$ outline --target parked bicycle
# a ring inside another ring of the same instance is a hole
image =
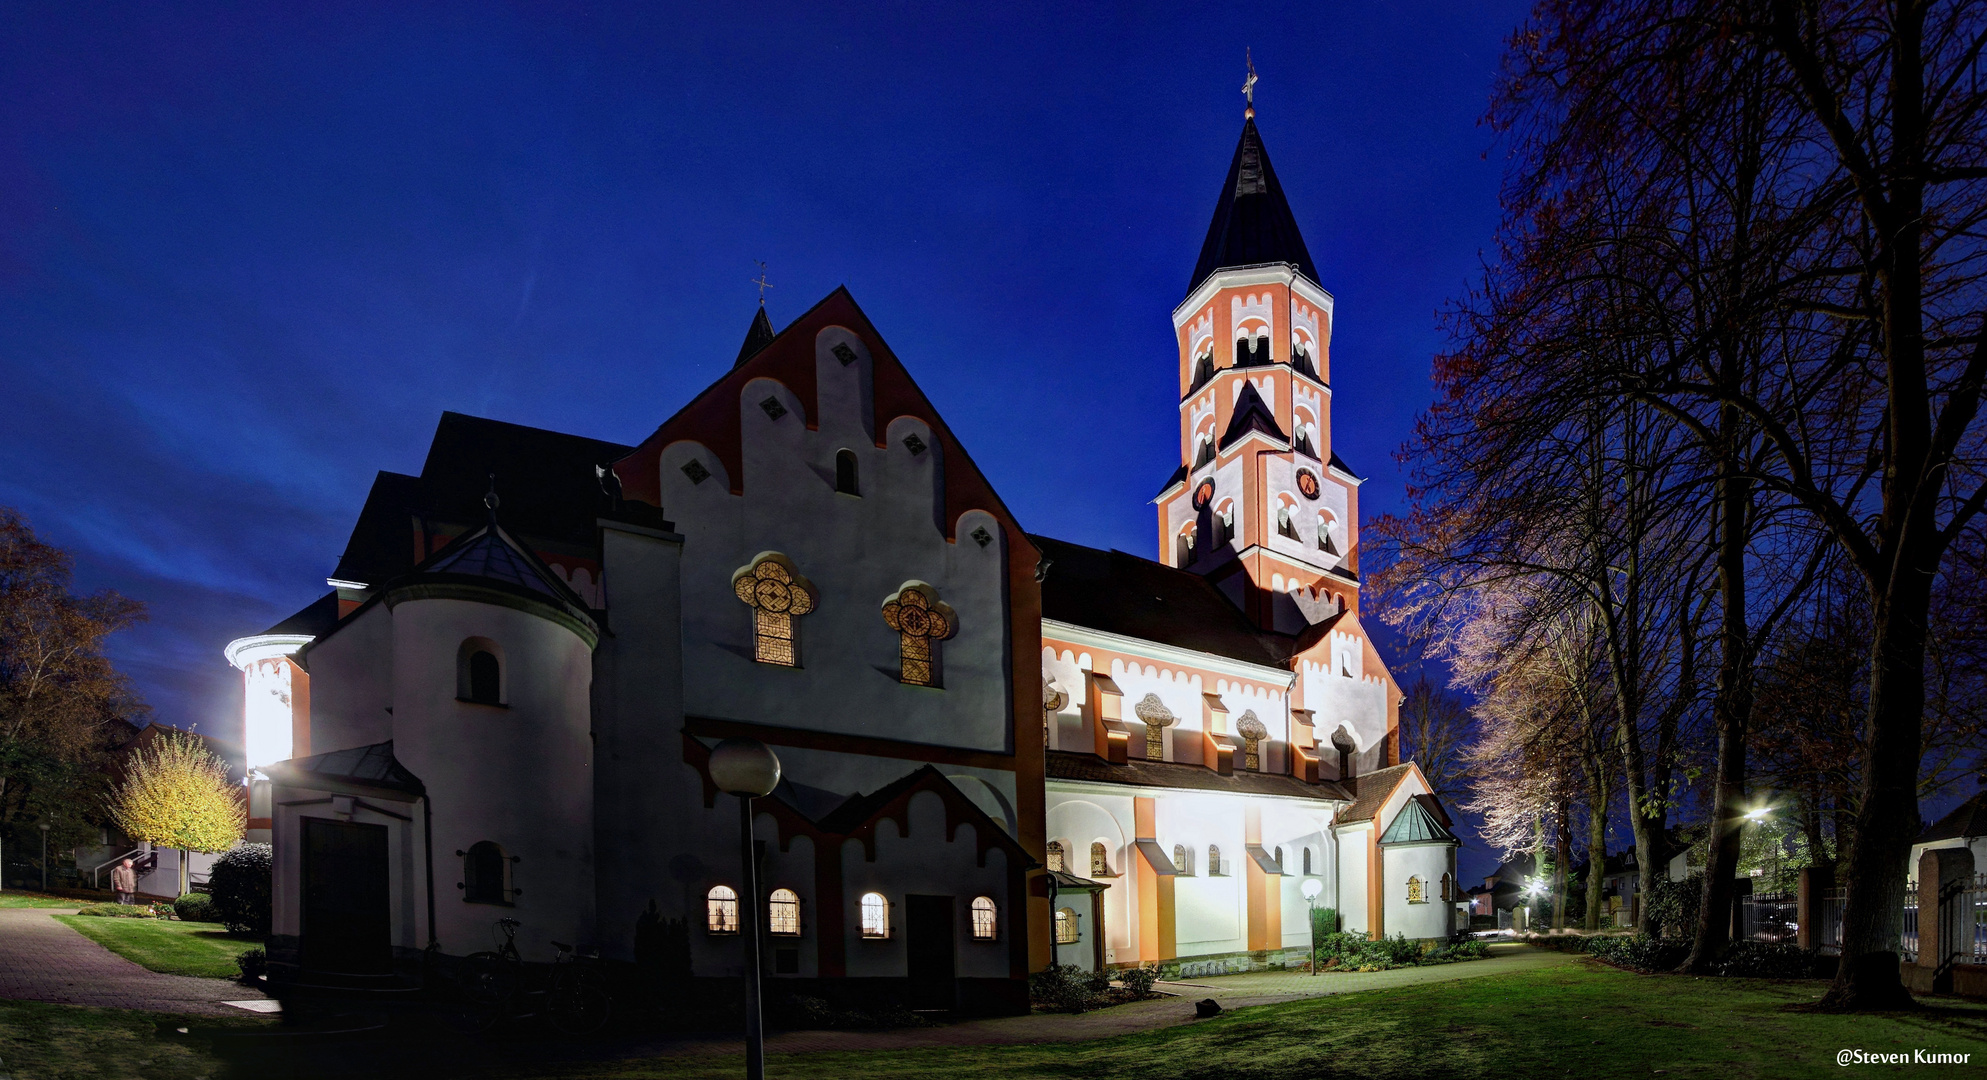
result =
[[[569,945],[554,941],[555,957],[547,977],[534,980],[515,943],[518,920],[502,917],[494,926],[503,939],[497,949],[474,953],[465,959],[457,981],[476,1030],[488,1031],[499,1023],[543,1015],[559,1031],[572,1035],[589,1035],[604,1027],[612,1014],[612,999],[592,955],[582,955]]]

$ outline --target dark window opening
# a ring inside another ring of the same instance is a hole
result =
[[[1202,355],[1196,359],[1191,386],[1189,393],[1196,391],[1211,381],[1214,373],[1212,353]]]
[[[505,879],[508,862],[500,846],[491,841],[481,841],[472,845],[463,855],[463,898],[468,903],[509,904],[509,897]]]
[[[497,658],[491,652],[479,650],[471,654],[468,661],[469,679],[468,700],[482,704],[500,704],[501,687],[500,668]]]
[[[1203,439],[1197,443],[1197,453],[1193,469],[1197,470],[1215,461],[1215,449],[1212,439]]]
[[[1307,428],[1300,426],[1296,433],[1294,441],[1294,448],[1298,452],[1317,459],[1319,456],[1311,441]]]
[[[836,456],[836,468],[835,491],[842,493],[859,496],[858,463],[855,453],[850,449],[839,450]]]

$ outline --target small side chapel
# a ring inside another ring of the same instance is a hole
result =
[[[290,979],[365,983],[492,947],[496,921],[514,918],[526,960],[549,961],[556,940],[636,960],[638,927],[672,920],[687,929],[692,978],[741,976],[740,904],[762,908],[764,977],[795,992],[886,995],[911,1008],[1025,1012],[1027,975],[1053,962],[1208,974],[1292,962],[1309,942],[1307,907],[1333,907],[1348,931],[1442,939],[1456,926],[1455,835],[1420,771],[1398,753],[1398,689],[1359,620],[1358,475],[1331,450],[1330,340],[1333,313],[1249,111],[1186,297],[1175,310],[1181,460],[1157,497],[1158,560],[1026,533],[851,296],[840,288],[777,332],[761,304],[732,368],[636,444],[618,444],[445,412],[418,473],[379,473],[321,599],[280,624],[228,647],[244,678],[252,830],[275,845],[273,970]],[[784,764],[780,787],[756,803],[759,896],[742,894],[737,808],[709,779],[710,749],[733,735],[766,742]]]

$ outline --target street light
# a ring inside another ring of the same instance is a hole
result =
[[[1314,976],[1318,973],[1315,910],[1315,901],[1322,891],[1322,884],[1317,878],[1305,878],[1300,887],[1302,893],[1306,900],[1309,911],[1310,933],[1310,974]]]
[[[744,909],[741,929],[745,947],[746,989],[747,1080],[765,1080],[764,1039],[760,998],[760,918],[751,799],[771,794],[781,779],[781,764],[772,750],[756,740],[747,738],[729,738],[720,743],[709,756],[709,775],[719,788],[738,797],[740,809]]]
[[[1757,822],[1763,820],[1770,815],[1771,811],[1770,807],[1762,806],[1748,811],[1744,815],[1745,820],[1753,822]]]
[[[38,826],[42,835],[41,870],[41,890],[45,895],[47,891],[47,847],[48,835],[51,825],[46,822],[41,822]]]

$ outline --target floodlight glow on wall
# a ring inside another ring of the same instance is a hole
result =
[[[243,733],[246,768],[253,770],[294,756],[294,705],[292,678],[295,666],[289,657],[314,639],[306,635],[271,635],[238,638],[223,651],[230,664],[243,672],[244,688]]]

